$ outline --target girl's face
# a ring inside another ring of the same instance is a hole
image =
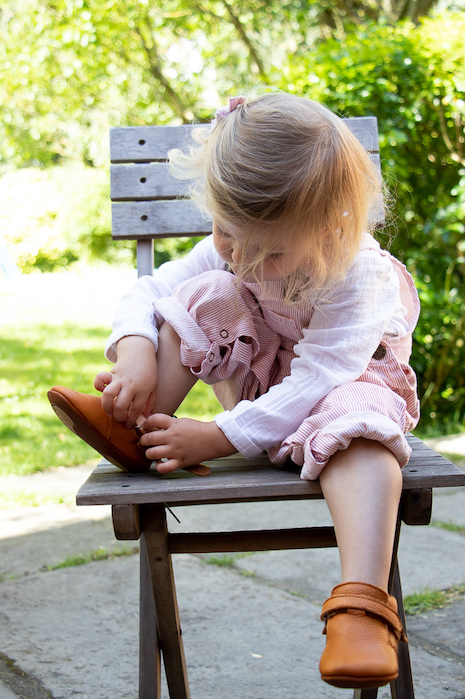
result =
[[[283,235],[282,240],[270,251],[262,262],[256,266],[256,276],[249,273],[241,274],[241,267],[252,264],[256,258],[260,256],[260,239],[269,234],[269,227],[262,233],[259,228],[255,229],[251,240],[249,240],[246,232],[240,228],[214,220],[212,229],[215,248],[219,255],[231,268],[235,274],[242,277],[246,281],[256,281],[257,278],[263,281],[276,281],[287,277],[303,265],[308,256],[307,250],[303,246],[287,246]],[[247,239],[247,260],[244,256],[243,247]],[[282,224],[278,227],[282,230]]]

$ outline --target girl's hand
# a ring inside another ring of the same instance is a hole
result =
[[[238,451],[214,422],[203,422],[186,418],[177,419],[161,413],[156,413],[147,418],[143,424],[144,433],[140,440],[140,445],[146,448],[146,457],[157,462],[157,470],[161,473],[168,473],[177,469],[198,464],[202,461],[232,454]],[[165,457],[168,461],[160,462]]]
[[[117,361],[112,368],[111,372],[99,372],[94,381],[95,388],[102,392],[102,405],[107,414],[112,415],[117,421],[125,422],[128,427],[133,427],[141,414],[148,416],[153,410],[155,406],[157,383],[157,365],[155,348],[150,340],[141,336],[128,336],[121,339],[117,344]]]

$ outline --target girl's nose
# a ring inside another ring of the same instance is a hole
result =
[[[235,246],[231,251],[231,255],[232,259],[235,264],[239,264],[241,262],[242,254],[241,256],[241,251],[239,247]]]

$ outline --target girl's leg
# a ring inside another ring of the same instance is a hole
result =
[[[402,481],[401,471],[397,461],[388,449],[376,442],[364,439],[355,439],[347,449],[334,455],[320,474],[320,482],[333,520],[341,559],[342,583],[334,588],[330,597],[323,605],[322,617],[325,621],[326,645],[320,663],[320,672],[325,681],[338,687],[357,688],[382,686],[394,680],[398,674],[397,644],[400,639],[405,640],[394,597],[388,594],[387,589]]]
[[[172,416],[198,379],[181,362],[180,353],[180,338],[172,327],[166,321],[161,327],[159,333],[159,343],[157,353],[158,383],[156,404],[153,412],[164,413]]]
[[[320,474],[320,483],[334,523],[341,562],[342,582],[353,581],[366,582],[387,590],[398,509],[402,487],[402,475],[397,460],[387,448],[377,442],[360,438],[352,441],[348,449],[335,454]]]

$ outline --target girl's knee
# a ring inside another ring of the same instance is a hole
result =
[[[363,478],[382,480],[387,486],[396,489],[402,489],[402,472],[398,460],[392,451],[382,443],[362,437],[352,439],[347,449],[337,451],[329,460],[322,472],[321,476],[329,475],[330,470],[334,473],[343,469],[346,473],[350,472]]]
[[[184,282],[174,289],[173,294],[184,306],[189,307],[199,299],[208,300],[216,300],[221,303],[227,301],[236,296],[237,284],[237,278],[229,272],[222,270],[212,270],[203,273]]]

